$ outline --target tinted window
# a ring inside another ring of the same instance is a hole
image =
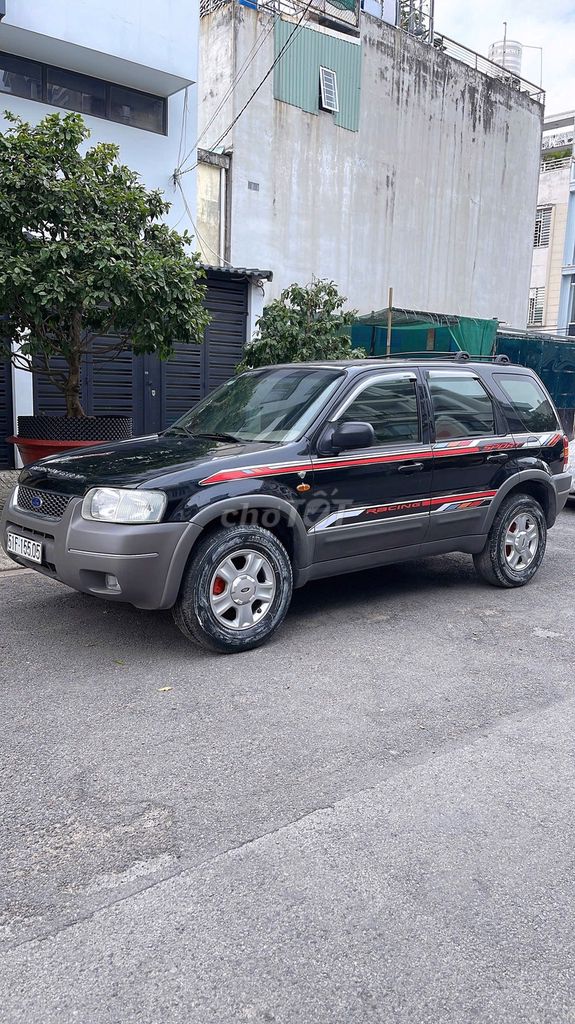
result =
[[[0,54],[0,91],[17,96],[37,100],[42,100],[42,73],[40,64],[18,57],[14,57],[7,54]]]
[[[556,414],[550,402],[544,392],[535,379],[527,376],[519,375],[496,374],[498,383],[510,400],[521,424],[527,432],[543,432],[556,430],[558,425]]]
[[[194,436],[224,434],[244,440],[285,442],[300,436],[310,424],[341,381],[344,374],[332,370],[302,369],[287,368],[252,371],[233,378],[173,424],[167,432],[183,431]]]
[[[56,68],[48,67],[47,72],[47,102],[57,106],[87,114],[103,117],[106,115],[106,88],[105,83],[77,73]]]
[[[470,436],[477,436],[494,433],[494,414],[492,402],[480,381],[472,376],[452,376],[438,372],[431,372],[429,383],[434,410],[436,439],[440,440]]]
[[[110,118],[125,124],[160,133],[164,131],[164,100],[117,86],[112,86],[110,92],[111,97]]]
[[[370,423],[374,429],[377,443],[395,443],[419,440],[419,421],[415,385],[415,381],[407,378],[399,379],[379,380],[365,387],[338,419],[339,422],[361,421]]]
[[[149,95],[73,71],[49,66],[14,55],[0,53],[0,92],[48,103],[54,106],[116,121],[135,127],[158,133],[165,133],[167,102],[165,98]]]

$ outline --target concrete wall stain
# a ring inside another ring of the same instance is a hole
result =
[[[345,131],[326,112],[306,112],[294,105],[274,100],[271,79],[259,90],[225,142],[232,150],[233,191],[231,258],[236,265],[270,266],[275,278],[267,293],[271,298],[293,281],[307,282],[313,274],[335,280],[352,305],[364,312],[386,305],[388,286],[393,285],[397,305],[482,316],[495,316],[520,326],[525,322],[532,247],[533,213],[538,175],[541,108],[529,98],[386,25],[364,15],[361,44],[363,52],[359,132]],[[255,41],[274,22],[271,15],[230,4],[238,13],[232,31],[221,11],[201,20],[209,35],[211,53],[202,44],[204,83],[200,80],[200,95],[208,96],[211,86],[216,95],[204,102],[201,117],[205,123],[232,77],[248,56]],[[207,149],[245,102],[274,59],[271,33],[202,143]],[[249,179],[261,183],[258,193],[241,186]]]

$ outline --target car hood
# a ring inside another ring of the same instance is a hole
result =
[[[46,458],[27,467],[21,472],[20,483],[66,494],[83,494],[91,487],[100,485],[136,487],[148,484],[157,486],[176,485],[180,482],[198,480],[229,464],[230,459],[240,459],[244,456],[260,458],[275,445],[253,442],[229,442],[199,437],[187,437],[180,435],[154,435],[131,440],[92,447],[70,453]]]

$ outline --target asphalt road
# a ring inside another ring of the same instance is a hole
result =
[[[575,508],[569,508],[552,531],[545,563],[533,584],[519,591],[501,591],[477,583],[468,556],[444,557],[311,585],[297,593],[284,627],[268,647],[241,656],[223,657],[198,653],[174,628],[169,614],[147,613],[81,596],[31,573],[0,577],[1,748],[3,799],[0,1015],[7,1024],[242,1024],[365,1024],[369,1022],[552,1024],[575,1021],[575,697],[574,692]]]

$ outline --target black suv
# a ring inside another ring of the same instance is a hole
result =
[[[367,360],[275,366],[245,373],[228,382],[160,435],[93,448],[80,453],[48,458],[24,469],[3,514],[0,537],[11,558],[81,591],[148,609],[172,608],[176,624],[190,638],[216,651],[235,652],[258,646],[278,628],[288,609],[293,589],[313,579],[417,557],[456,551],[471,553],[481,578],[502,588],[524,585],[535,575],[544,555],[547,531],[568,498],[571,477],[566,471],[568,444],[551,400],[533,371],[499,361],[487,364],[458,358],[451,360]]]

